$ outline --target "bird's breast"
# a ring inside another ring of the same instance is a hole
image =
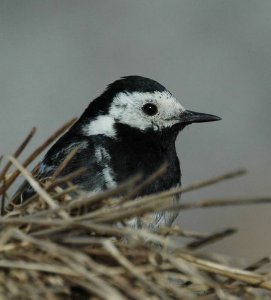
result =
[[[180,183],[180,178],[181,176],[179,160],[177,156],[174,143],[167,147],[163,147],[157,143],[153,143],[152,141],[135,139],[136,140],[123,141],[111,144],[109,148],[110,158],[110,165],[112,168],[116,182],[119,183],[136,174],[143,174],[143,180],[147,178],[160,168],[159,167],[166,162],[168,166],[166,172],[144,190],[137,196],[154,193],[169,189]]]

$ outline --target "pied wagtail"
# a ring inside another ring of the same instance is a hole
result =
[[[178,133],[186,126],[192,123],[216,121],[221,120],[217,116],[186,110],[164,86],[151,79],[139,76],[126,76],[110,84],[102,94],[92,101],[78,120],[48,151],[40,165],[36,177],[40,179],[48,177],[53,174],[56,169],[73,148],[77,148],[78,150],[61,175],[65,175],[81,167],[87,167],[87,171],[74,180],[83,190],[97,193],[106,189],[113,188],[133,175],[139,173],[143,174],[143,181],[167,161],[168,166],[166,172],[137,195],[138,197],[170,189],[181,185],[181,175],[180,166],[175,147],[175,143]],[[129,224],[138,228],[145,226],[155,228],[165,225],[170,226],[178,214],[178,211],[167,211],[150,214],[146,219],[140,218],[132,219]],[[29,185],[21,195],[22,202],[35,193]],[[179,195],[172,198],[173,205],[179,202]]]

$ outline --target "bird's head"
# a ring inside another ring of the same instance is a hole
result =
[[[83,134],[88,136],[100,134],[113,138],[117,136],[117,129],[118,125],[122,125],[136,129],[143,133],[152,131],[157,132],[161,132],[168,129],[172,129],[178,132],[186,126],[192,123],[207,122],[221,120],[217,116],[186,110],[166,88],[157,82],[151,79],[139,76],[128,76],[120,79],[110,84],[103,94],[91,103],[81,118]]]

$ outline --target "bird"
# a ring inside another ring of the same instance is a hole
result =
[[[162,164],[167,163],[167,171],[135,196],[140,197],[164,191],[181,185],[181,172],[179,159],[176,151],[175,142],[178,135],[186,126],[195,123],[217,121],[222,119],[215,115],[201,113],[185,109],[181,104],[163,85],[152,79],[136,75],[122,77],[108,85],[104,92],[90,103],[81,116],[63,136],[58,139],[45,155],[39,166],[36,176],[39,179],[50,177],[72,149],[77,148],[77,152],[64,170],[62,176],[84,166],[87,170],[75,179],[75,183],[84,191],[96,193],[113,188],[135,174],[141,173],[143,181],[156,171]],[[154,212],[145,220],[141,218],[132,219],[129,225],[138,228],[146,227],[157,228],[171,225],[179,213],[175,209],[161,212]],[[20,196],[23,202],[34,194],[32,187],[28,186]],[[179,203],[181,196],[175,196],[171,199],[173,204]]]

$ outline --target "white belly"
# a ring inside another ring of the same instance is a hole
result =
[[[142,217],[139,217],[133,218],[125,222],[128,226],[135,228],[145,228],[156,229],[165,226],[171,226],[174,220],[175,220],[179,213],[179,211],[174,209],[175,210],[171,210],[158,212],[149,213]],[[172,197],[172,206],[177,205],[179,202],[181,197],[180,195],[176,195]]]

